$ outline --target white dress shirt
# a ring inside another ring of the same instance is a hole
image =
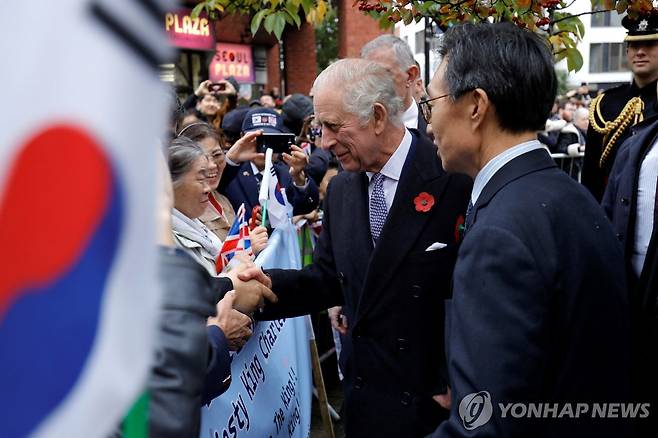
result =
[[[382,168],[379,173],[385,177],[382,182],[387,210],[390,211],[396,192],[400,176],[410,148],[412,140],[412,134],[405,128],[405,134],[399,146]],[[374,173],[370,172],[366,172],[369,180],[368,193],[369,202],[372,195],[373,188],[371,183]]]
[[[405,127],[413,129],[418,129],[418,116],[419,112],[417,102],[412,98],[412,104],[405,111],[402,116],[402,121]]]
[[[633,253],[631,259],[632,266],[637,276],[640,276],[645,260],[654,226],[654,214],[656,190],[656,185],[658,177],[658,148],[654,142],[642,162],[639,173],[636,210],[635,237],[633,244]]]

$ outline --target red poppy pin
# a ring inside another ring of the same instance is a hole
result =
[[[433,206],[435,202],[434,197],[430,194],[426,192],[421,192],[414,200],[415,207],[416,211],[421,212],[426,212],[430,211]]]

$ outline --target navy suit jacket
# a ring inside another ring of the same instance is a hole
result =
[[[452,272],[458,245],[459,229],[470,195],[471,179],[462,175],[449,175],[443,171],[434,146],[412,130],[414,139],[400,178],[393,203],[377,244],[373,249],[368,212],[368,179],[365,173],[342,172],[332,179],[324,203],[323,228],[314,252],[313,264],[301,270],[270,270],[274,291],[280,299],[276,305],[268,304],[262,317],[270,319],[300,315],[341,304],[349,326],[340,357],[345,395],[344,414],[347,437],[419,437],[431,432],[449,413],[432,400],[432,395],[445,391],[446,382],[443,337],[443,302],[450,292]],[[414,199],[422,192],[430,194],[436,202],[428,212],[418,211]],[[424,251],[435,242],[446,243],[445,248],[430,252]]]
[[[624,437],[626,424],[620,419],[594,420],[586,414],[579,418],[549,419],[503,417],[499,403],[574,403],[611,402],[627,401],[630,371],[628,346],[629,322],[622,252],[604,212],[587,190],[558,168],[545,149],[525,153],[503,166],[485,186],[469,217],[470,225],[458,254],[454,275],[453,299],[446,304],[446,335],[448,369],[452,391],[452,407],[450,419],[439,427],[432,437],[516,437],[520,438],[553,437]],[[491,418],[483,425],[468,431],[459,413],[460,403],[468,394],[488,391],[493,410]]]
[[[246,220],[250,218],[253,207],[259,205],[258,194],[259,194],[258,181],[253,173],[250,162],[245,162],[240,166],[235,176],[230,172],[232,179],[226,182],[226,187],[222,189],[221,193],[225,195],[230,201],[236,211],[244,202],[246,211],[245,216]],[[303,189],[297,188],[294,184],[289,172],[288,166],[280,162],[273,163],[281,187],[285,187],[288,200],[293,207],[293,215],[300,215],[309,213],[315,209],[319,203],[319,193],[318,188],[312,178],[308,178],[308,185]]]
[[[629,342],[633,347],[634,371],[632,377],[633,399],[652,402],[652,406],[658,406],[658,377],[655,372],[658,367],[658,306],[657,302],[658,286],[658,223],[654,223],[652,234],[641,275],[638,277],[632,267],[631,261],[634,250],[635,228],[637,217],[637,197],[639,172],[645,156],[658,137],[658,119],[651,122],[647,120],[647,124],[634,128],[634,134],[622,145],[617,154],[603,199],[602,204],[611,221],[624,251],[629,285],[633,334]],[[651,415],[653,421],[638,425],[638,436],[649,436],[655,433],[658,427],[658,414],[654,409]]]

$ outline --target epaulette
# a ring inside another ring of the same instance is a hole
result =
[[[634,125],[643,120],[644,103],[640,97],[633,97],[627,102],[617,117],[611,121],[606,121],[601,113],[600,106],[601,102],[607,93],[611,91],[613,95],[616,89],[624,86],[620,86],[607,91],[593,99],[590,105],[589,112],[589,119],[590,125],[598,133],[603,135],[603,150],[599,162],[599,167],[604,168],[605,162],[613,149],[618,139],[631,123]],[[597,121],[597,117],[603,125],[602,127]]]

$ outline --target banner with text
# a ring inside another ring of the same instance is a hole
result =
[[[257,322],[252,336],[246,345],[234,356],[231,369],[232,379],[230,388],[207,407],[202,408],[201,438],[272,437],[309,437],[310,428],[312,381],[307,317]],[[296,232],[291,223],[276,229],[270,239],[267,249],[260,254],[255,263],[267,268],[301,268],[301,262]]]

